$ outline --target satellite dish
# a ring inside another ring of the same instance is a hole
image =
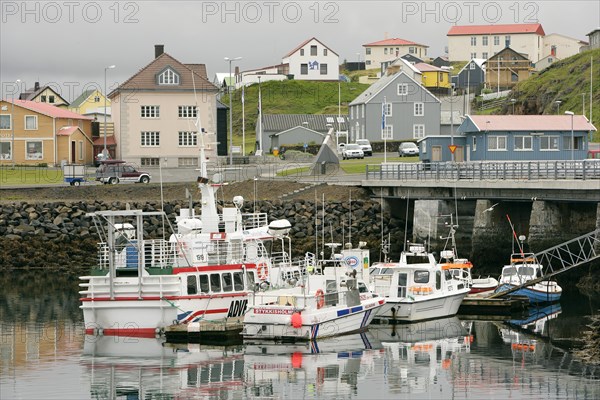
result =
[[[213,183],[214,183],[218,184],[222,182],[222,175],[219,173],[215,173],[212,178]]]

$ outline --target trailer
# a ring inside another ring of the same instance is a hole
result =
[[[77,164],[64,164],[63,167],[63,171],[64,181],[72,186],[80,186],[81,182],[85,182],[85,177],[86,169],[85,165]]]

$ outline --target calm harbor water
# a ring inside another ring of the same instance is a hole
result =
[[[367,333],[320,341],[312,345],[243,344],[225,347],[192,344],[170,345],[163,340],[85,336],[81,312],[78,307],[77,280],[48,275],[12,273],[0,279],[0,399],[145,399],[348,398],[388,399],[393,398],[517,398],[567,398],[600,399],[600,367],[585,366],[572,354],[563,339],[578,339],[586,328],[586,317],[598,312],[600,301],[575,291],[566,291],[560,304],[507,321],[476,321],[451,318],[410,325],[382,325],[371,328]]]

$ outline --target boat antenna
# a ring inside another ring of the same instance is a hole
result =
[[[406,204],[405,223],[404,238],[403,251],[406,251],[407,236],[408,224],[409,204],[410,196],[410,192],[408,192],[406,198]]]
[[[348,240],[351,244],[352,242],[352,232],[351,228],[352,224],[352,199],[351,195],[352,191],[350,188],[349,193],[349,238]]]
[[[520,252],[521,256],[524,257],[524,252],[523,248],[519,242],[517,235],[515,231],[514,226],[508,214],[506,214],[507,219],[511,228],[513,236],[512,243],[512,250],[514,253],[514,244],[516,240],[516,242]]]

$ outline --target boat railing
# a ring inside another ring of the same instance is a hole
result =
[[[152,239],[139,242],[135,240],[121,241],[123,242],[116,241],[111,248],[105,241],[98,244],[98,267],[101,269],[109,269],[111,256],[115,268],[128,268],[137,269],[140,262],[146,267],[165,268],[172,266],[175,256],[175,248],[174,244],[162,239]]]
[[[157,297],[161,298],[165,297],[178,295],[180,292],[180,281],[178,276],[172,275],[149,275],[138,277],[131,277],[125,282],[113,286],[112,292],[114,297]],[[79,293],[84,296],[94,298],[111,296],[111,279],[107,276],[84,276],[79,278],[84,281],[78,285],[83,289]]]
[[[242,215],[242,221],[243,229],[248,230],[246,229],[260,228],[258,227],[268,226],[268,213],[246,213]]]
[[[177,256],[175,260],[175,266],[181,266],[208,265],[239,264],[246,262],[246,258],[242,241],[213,240],[209,242],[203,241],[182,241],[174,243],[177,250]]]
[[[280,312],[284,314],[307,309],[319,309],[344,305],[348,305],[348,296],[350,295],[348,291],[322,292],[315,294],[283,293],[275,294],[268,292],[258,292],[253,294],[251,303],[254,307],[262,312],[272,314],[276,314]],[[290,307],[287,311],[279,310],[283,307]]]

